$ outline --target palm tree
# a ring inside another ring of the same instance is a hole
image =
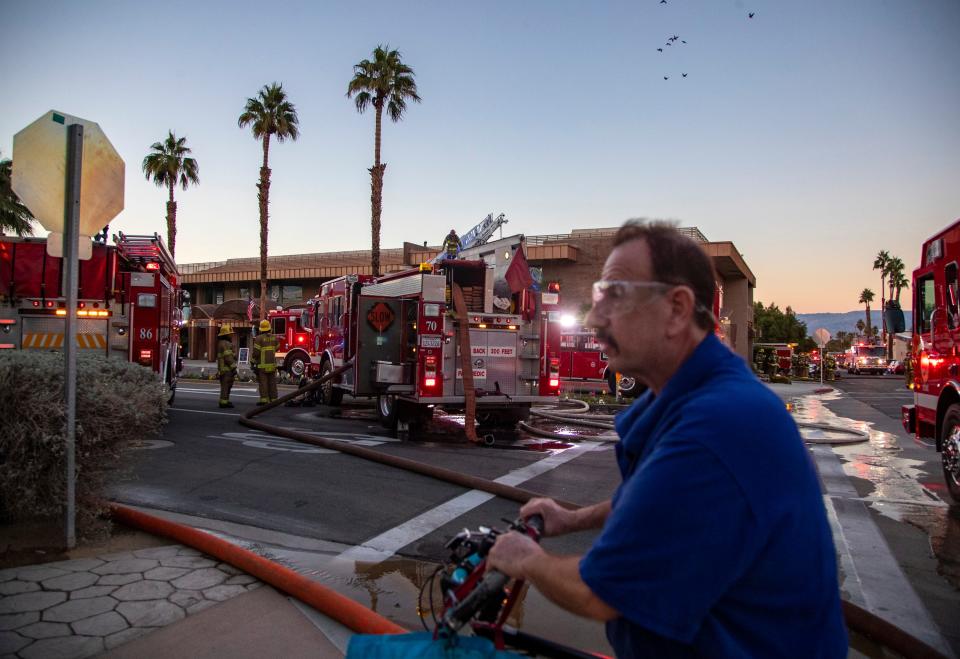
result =
[[[259,317],[262,322],[266,317],[267,292],[268,216],[270,178],[271,171],[268,164],[270,138],[273,134],[280,143],[287,139],[296,140],[299,135],[299,120],[294,106],[288,99],[280,84],[275,82],[270,85],[265,85],[259,92],[256,98],[248,98],[243,112],[238,119],[238,125],[242,128],[250,124],[254,138],[262,140],[263,158],[260,174],[260,180],[257,186],[258,191],[260,226],[260,306]]]
[[[905,265],[900,257],[892,257],[888,263],[887,270],[887,276],[889,284],[889,297],[892,298],[896,297],[898,304],[899,302],[899,295],[895,295],[896,286],[895,281],[904,278],[904,273]]]
[[[0,160],[0,236],[6,231],[13,231],[19,236],[32,235],[33,231],[31,224],[34,218],[31,212],[21,201],[11,187],[12,169],[12,159]]]
[[[867,336],[869,336],[871,326],[870,321],[870,304],[874,299],[874,293],[868,288],[864,288],[860,295],[859,303],[864,304],[866,309],[866,319],[865,328],[867,332]]]
[[[865,325],[863,320],[859,319],[855,325],[858,332],[858,334],[862,335],[866,326]]]
[[[354,98],[357,111],[362,114],[371,104],[375,111],[375,141],[374,166],[369,169],[371,176],[371,225],[372,235],[371,266],[373,275],[380,275],[380,240],[383,179],[386,163],[381,163],[381,135],[382,115],[385,106],[392,121],[398,122],[406,109],[408,100],[420,102],[412,68],[402,63],[400,52],[379,44],[373,52],[373,61],[365,59],[354,66],[354,78],[348,83],[347,98]]]
[[[886,334],[886,326],[885,317],[882,312],[885,307],[885,284],[888,272],[889,263],[891,258],[887,250],[880,250],[875,258],[873,265],[873,270],[880,270],[881,282],[881,302],[882,324],[884,332]]]
[[[159,187],[166,186],[168,190],[167,213],[167,241],[171,255],[175,257],[177,203],[174,198],[174,188],[178,183],[184,191],[191,184],[199,184],[199,171],[196,159],[187,156],[193,151],[185,145],[186,137],[177,138],[171,129],[164,141],[154,143],[150,148],[152,152],[145,157],[142,163],[142,170],[147,180],[151,180]]]
[[[891,294],[899,306],[901,291],[904,288],[909,288],[910,280],[905,276],[903,272],[898,272],[892,276],[890,280],[890,284],[893,292]]]

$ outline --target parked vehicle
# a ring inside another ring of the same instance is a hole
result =
[[[158,235],[126,235],[120,232],[114,239],[115,245],[93,242],[91,246],[91,258],[79,262],[78,300],[76,341],[78,350],[133,362],[153,370],[168,389],[172,401],[181,367],[179,336],[181,321],[181,292],[176,264]],[[63,347],[67,310],[62,274],[62,258],[48,255],[46,239],[0,236],[0,349],[57,350]]]
[[[420,425],[438,408],[453,411],[465,409],[466,388],[461,354],[468,350],[472,385],[476,393],[477,418],[487,426],[512,426],[528,417],[531,405],[553,401],[560,392],[560,355],[548,350],[546,339],[559,298],[556,293],[537,293],[527,288],[514,293],[495,286],[495,281],[515,258],[525,264],[522,235],[461,251],[461,258],[442,260],[413,269],[376,278],[351,274],[324,283],[318,295],[303,306],[269,313],[274,333],[283,337],[279,360],[292,372],[299,370],[320,378],[349,362],[351,366],[342,376],[321,388],[323,402],[337,406],[345,395],[376,398],[379,421],[390,429]],[[452,290],[455,285],[462,291],[466,309],[457,310]],[[459,329],[467,325],[467,341],[463,341]]]
[[[852,346],[848,354],[847,361],[847,365],[848,373],[853,374],[867,373],[880,375],[886,372],[888,364],[885,347],[877,345],[867,345],[861,344]]]
[[[933,439],[937,451],[941,453],[943,473],[949,492],[955,501],[960,502],[960,381],[957,376],[960,360],[955,347],[960,338],[960,295],[958,291],[958,263],[960,259],[960,220],[924,242],[921,252],[920,265],[912,274],[913,328],[911,352],[914,403],[902,407],[902,421],[906,430],[917,437]]]
[[[904,363],[899,360],[891,360],[887,368],[887,374],[899,375],[903,375],[905,371]]]

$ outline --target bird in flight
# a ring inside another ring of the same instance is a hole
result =
[[[679,39],[680,38],[676,35],[675,34],[672,38],[673,41],[675,41]]]
[[[660,0],[660,4],[667,4],[667,0]]]
[[[669,78],[669,76],[664,76],[664,78],[663,76],[664,80],[668,80]]]
[[[662,53],[663,52],[663,48],[657,48],[657,51]]]
[[[752,19],[754,17],[755,13],[756,12],[751,12],[749,13],[748,14],[748,18]]]
[[[682,77],[686,78],[689,75],[686,73],[682,73]]]
[[[664,44],[667,46],[671,46],[672,44],[673,43],[669,41]]]
[[[681,43],[686,44],[687,42],[685,40],[681,40]]]

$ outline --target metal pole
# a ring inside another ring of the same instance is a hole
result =
[[[83,149],[83,125],[71,124],[67,129],[67,149],[65,199],[65,215],[63,239],[63,254],[65,277],[66,308],[64,340],[65,377],[64,382],[64,395],[66,411],[65,447],[66,463],[66,546],[73,549],[76,545],[75,523],[76,519],[75,492],[76,466],[75,452],[77,349],[76,341],[79,267],[78,256],[82,155]]]
[[[824,372],[825,364],[823,354],[823,347],[820,347],[820,383],[823,384],[824,382]]]

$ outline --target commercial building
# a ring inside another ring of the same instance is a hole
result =
[[[186,316],[186,354],[192,359],[209,359],[213,356],[217,327],[226,321],[234,324],[241,347],[248,344],[252,327],[258,317],[260,267],[258,258],[243,258],[224,261],[181,265],[182,285],[190,294],[191,306]],[[541,282],[559,282],[564,303],[570,313],[582,317],[590,306],[592,282],[598,278],[617,228],[577,229],[565,234],[526,236],[527,258],[531,266],[541,268]],[[720,293],[720,329],[725,341],[740,355],[749,359],[753,337],[753,294],[757,280],[732,242],[709,242],[697,228],[680,228],[682,232],[701,243],[713,262],[717,274]],[[315,295],[324,281],[346,274],[367,274],[371,272],[369,250],[269,257],[268,262],[269,304],[285,307],[301,303]],[[402,248],[381,249],[381,271],[387,273],[408,269],[430,259],[440,251],[440,247],[405,243]]]

